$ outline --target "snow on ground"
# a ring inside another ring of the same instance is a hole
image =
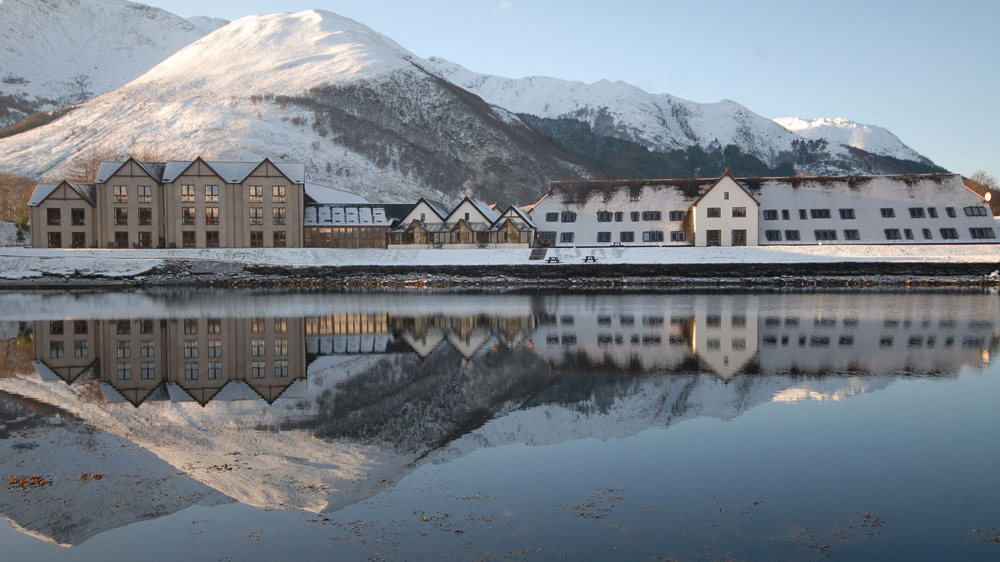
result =
[[[615,248],[551,248],[546,257],[559,257],[559,265],[544,260],[529,260],[530,249],[457,249],[345,250],[305,248],[260,249],[132,250],[69,250],[6,248],[0,250],[0,279],[24,279],[46,275],[71,276],[76,274],[111,277],[129,277],[141,275],[172,260],[212,261],[242,264],[286,267],[341,266],[448,266],[532,265],[555,268],[563,264],[583,264],[586,256],[594,256],[597,264],[739,264],[778,263],[782,264],[858,262],[989,263],[1000,262],[1000,244],[977,244],[973,245],[845,245],[742,247],[641,247]]]

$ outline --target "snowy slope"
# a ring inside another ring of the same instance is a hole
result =
[[[0,100],[6,95],[17,99],[16,106],[22,108],[5,114],[5,102],[0,102],[0,127],[22,119],[29,111],[48,110],[86,100],[94,95],[118,88],[149,69],[179,49],[225,24],[223,20],[200,18],[189,21],[160,9],[120,0],[83,1],[79,0],[3,0],[0,5]]]
[[[821,119],[809,122],[794,118],[768,119],[731,100],[714,103],[697,103],[668,94],[650,94],[628,83],[601,81],[591,84],[545,77],[507,78],[476,73],[441,58],[431,58],[429,62],[433,71],[476,94],[491,103],[513,111],[545,118],[571,118],[587,122],[598,135],[613,136],[639,142],[651,150],[666,151],[697,145],[702,147],[733,144],[773,166],[783,153],[792,150],[794,140],[825,138],[831,157],[846,157],[844,144],[880,155],[921,162],[930,162],[883,128],[859,124],[843,119]]]
[[[587,176],[577,166],[567,163],[556,149],[516,117],[438,79],[422,69],[422,61],[386,37],[354,21],[328,12],[308,11],[298,13],[254,16],[238,20],[191,44],[126,86],[90,101],[50,125],[0,141],[5,156],[0,166],[33,176],[58,177],[66,172],[75,156],[94,150],[122,153],[137,147],[179,158],[203,157],[226,160],[270,158],[305,163],[309,178],[379,201],[412,201],[416,193],[457,200],[462,193],[474,193],[485,199],[512,202],[536,198],[548,179]]]

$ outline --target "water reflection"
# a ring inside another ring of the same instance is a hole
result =
[[[0,512],[27,532],[64,544],[77,544],[103,530],[177,511],[199,502],[214,504],[233,500],[264,508],[291,508],[330,513],[379,493],[425,462],[444,462],[481,448],[513,443],[544,445],[579,439],[634,436],[651,427],[667,427],[698,415],[731,419],[766,401],[839,400],[885,387],[901,376],[951,377],[964,367],[987,365],[999,342],[1000,303],[987,294],[884,294],[517,296],[254,294],[205,291],[189,293],[54,296],[0,295],[0,307],[9,315],[2,331],[13,339],[31,331],[36,372],[0,378],[2,427],[28,436],[0,435],[0,469],[16,475],[26,466],[40,466],[80,490],[60,488],[58,512],[6,490]],[[100,490],[79,481],[83,470],[105,474],[106,490],[134,489],[133,481],[149,481],[126,503],[93,497]],[[86,429],[64,424],[73,418],[81,420]],[[184,499],[149,502],[145,496]]]
[[[351,310],[368,305],[384,311],[365,313],[352,310],[316,316],[172,317],[37,320],[33,324],[35,364],[40,375],[73,384],[80,379],[98,379],[106,402],[127,401],[136,406],[148,400],[195,401],[203,405],[213,400],[301,398],[307,395],[307,368],[321,369],[327,357],[398,356],[404,375],[426,370],[420,365],[436,355],[448,355],[467,363],[484,354],[491,360],[475,367],[487,373],[510,361],[522,366],[542,361],[544,378],[569,373],[623,374],[710,373],[727,382],[740,375],[788,374],[817,376],[832,373],[887,375],[895,373],[943,375],[956,372],[961,366],[987,363],[998,342],[992,299],[967,295],[880,295],[838,294],[773,296],[722,295],[673,297],[510,297],[519,307],[488,312],[397,309],[375,295],[352,302]],[[780,399],[817,396],[813,393],[783,392]]]

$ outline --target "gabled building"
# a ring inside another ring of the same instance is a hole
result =
[[[96,188],[95,184],[84,184],[65,181],[58,183],[43,183],[37,185],[29,201],[32,240],[34,247],[47,248],[89,248],[98,246]]]
[[[516,246],[527,247],[531,245],[534,227],[529,215],[514,206],[503,213],[498,213],[496,209],[481,202],[466,197],[449,212],[442,212],[441,204],[421,198],[403,218],[396,227],[390,230],[389,248],[404,248],[419,245],[436,248],[509,247]]]

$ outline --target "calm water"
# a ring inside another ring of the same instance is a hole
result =
[[[0,294],[0,478],[0,512],[8,522],[0,531],[4,559],[100,560],[449,559],[979,559],[1000,559],[1000,414],[1000,374],[992,359],[1000,341],[1000,303],[994,294],[887,293],[525,296],[400,294],[348,295],[186,291],[114,294]]]

